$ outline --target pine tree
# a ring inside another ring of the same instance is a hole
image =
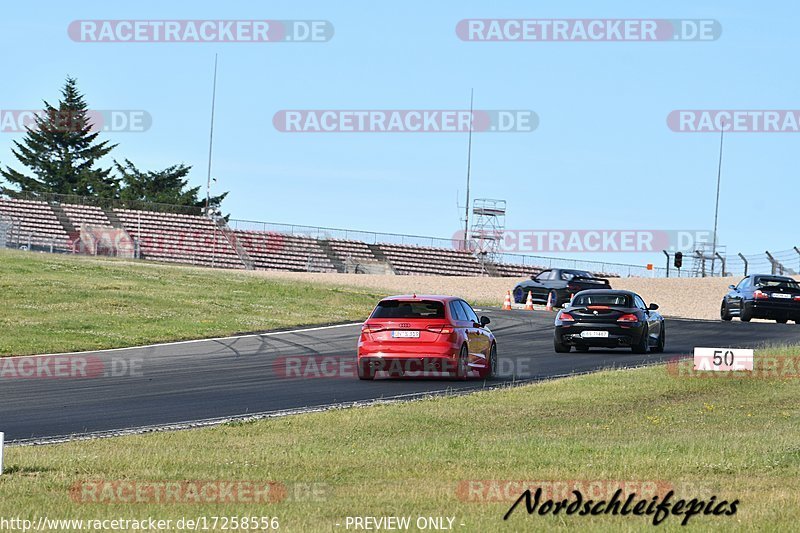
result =
[[[109,198],[117,198],[119,190],[118,181],[110,175],[112,168],[98,168],[99,160],[110,153],[117,145],[109,145],[107,141],[97,142],[98,132],[92,132],[94,127],[88,116],[88,108],[83,95],[78,91],[76,79],[68,77],[62,90],[62,96],[57,109],[44,100],[44,111],[35,118],[33,127],[29,127],[22,142],[14,141],[13,155],[32,175],[18,171],[7,166],[0,170],[0,174],[13,188],[0,184],[0,192],[11,195],[18,191],[35,195],[51,193]]]
[[[204,208],[205,204],[205,198],[198,198],[200,187],[188,188],[188,175],[192,167],[183,164],[173,165],[161,171],[143,171],[137,168],[131,161],[126,159],[123,165],[116,161],[114,163],[122,186],[119,199],[125,204],[133,208],[140,202],[150,202]],[[219,207],[223,199],[227,196],[227,192],[217,196],[210,197],[209,207]]]

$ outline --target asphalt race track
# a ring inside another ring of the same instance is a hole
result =
[[[92,378],[40,379],[14,377],[0,377],[0,429],[9,441],[79,434],[328,405],[451,390],[479,389],[521,379],[538,379],[611,367],[634,366],[691,353],[694,346],[721,347],[754,347],[768,342],[776,344],[800,341],[800,326],[792,324],[721,322],[667,319],[667,346],[664,354],[633,355],[627,350],[592,351],[585,354],[555,354],[552,345],[553,313],[539,312],[485,310],[481,313],[491,317],[498,344],[500,377],[486,382],[478,378],[462,383],[441,377],[377,379],[373,382],[360,382],[354,374],[355,345],[361,325],[353,325],[180,343],[83,354],[101,360],[104,374]]]

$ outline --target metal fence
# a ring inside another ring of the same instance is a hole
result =
[[[796,276],[800,274],[800,246],[789,249],[775,252],[766,251],[761,254],[753,254],[745,255],[741,253],[718,255],[712,263],[710,254],[705,254],[700,251],[684,252],[683,271],[679,274],[685,277],[721,277],[744,276],[750,274],[766,274]],[[671,277],[678,276],[678,271],[673,267],[669,267]],[[674,254],[669,254],[668,263],[672,265]],[[665,272],[667,268],[662,268],[658,271]]]
[[[10,234],[12,230],[13,226],[13,222],[10,218],[0,215],[0,248],[4,248],[7,247],[11,236]]]
[[[109,209],[125,209],[195,215],[202,215],[204,211],[202,207],[176,205],[172,204],[103,198],[48,193],[14,192],[10,193],[0,194],[0,198],[20,199],[25,200],[46,202],[47,203],[83,205],[92,206]]]
[[[456,239],[394,233],[386,233],[306,225],[287,224],[237,219],[229,219],[228,224],[233,230],[250,230],[311,237],[320,240],[339,239],[363,242],[367,244],[390,244],[455,249],[463,249],[463,241]],[[511,265],[520,265],[541,268],[569,268],[616,275],[623,277],[663,277],[677,274],[676,269],[655,265],[649,270],[643,265],[507,253],[495,254],[495,262]],[[715,265],[714,272],[708,271],[706,275],[740,275],[746,273],[770,273],[792,275],[800,274],[800,249],[795,248],[772,253],[744,255],[729,255],[724,258],[724,265]],[[103,208],[122,208],[138,210],[199,215],[203,213],[201,208],[142,202],[131,202],[69,195],[14,193],[5,197],[81,205],[92,205]],[[3,222],[0,220],[0,247],[13,247],[58,252],[69,251],[58,248],[53,239],[48,243],[19,231],[13,231],[13,220],[7,220],[6,225],[10,224],[12,229],[3,231]],[[702,275],[687,268],[693,259],[693,252],[684,252],[683,276]]]
[[[64,244],[64,240],[57,238],[52,235],[26,231],[18,231],[14,225],[7,233],[2,247],[7,248],[13,248],[22,250],[37,251],[53,253],[73,253],[73,250]]]
[[[311,237],[317,239],[338,239],[358,241],[368,244],[377,244],[381,243],[444,248],[452,248],[462,241],[442,238],[390,233],[384,233],[313,226],[275,223],[236,219],[229,219],[228,225],[235,230],[260,231]]]
[[[501,263],[546,268],[562,268],[580,270],[584,270],[595,273],[612,274],[621,277],[666,277],[666,269],[654,266],[650,271],[646,266],[608,262],[529,255],[503,253],[496,256],[496,260]]]
[[[765,251],[763,254],[743,255],[741,254],[728,258],[729,264],[726,265],[729,272],[733,272],[737,274],[752,273],[761,273],[791,275],[797,275],[800,271],[800,248],[794,246],[792,249],[774,252]]]
[[[235,230],[260,231],[311,237],[317,239],[339,239],[359,241],[369,244],[392,244],[457,249],[463,249],[463,241],[456,239],[449,239],[425,236],[374,232],[315,226],[285,224],[237,219],[231,219],[228,224]],[[495,256],[497,262],[513,265],[519,265],[543,268],[569,268],[601,273],[613,274],[623,277],[638,276],[666,276],[666,269],[655,266],[651,271],[641,265],[529,255],[504,253]]]

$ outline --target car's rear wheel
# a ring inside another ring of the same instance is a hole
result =
[[[525,301],[525,294],[522,288],[517,286],[514,290],[513,294],[514,302],[517,303],[524,303]]]
[[[723,300],[721,306],[720,315],[722,320],[725,321],[730,321],[732,320],[732,316],[729,311],[727,304],[725,300]]]
[[[496,376],[497,372],[497,356],[496,345],[492,344],[488,360],[488,368],[482,370],[480,374],[482,378],[487,379]]]
[[[554,338],[554,349],[556,353],[569,353],[571,350],[571,346],[563,343],[559,340],[557,334]]]
[[[740,315],[740,320],[744,322],[749,322],[753,317],[753,312],[751,308],[744,304],[742,304]]]
[[[466,344],[462,346],[458,359],[454,377],[459,380],[466,380],[468,376],[468,349]]]
[[[358,376],[360,380],[373,380],[375,376],[375,370],[367,362],[363,361],[358,361],[357,368]]]
[[[631,347],[632,352],[638,354],[646,354],[649,346],[649,332],[647,326],[645,326],[640,341],[636,344]]]
[[[656,346],[651,349],[655,353],[662,353],[665,348],[665,326],[663,322],[661,324],[661,330],[659,335],[658,342]]]

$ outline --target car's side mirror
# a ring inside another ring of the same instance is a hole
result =
[[[480,319],[480,323],[481,327],[485,327],[487,325],[491,322],[490,318],[486,316],[481,316]]]
[[[658,304],[652,303],[650,305],[649,303],[648,310],[654,311],[659,309],[659,308]]]
[[[729,285],[728,288],[734,290],[736,289],[736,286],[734,285]]]

